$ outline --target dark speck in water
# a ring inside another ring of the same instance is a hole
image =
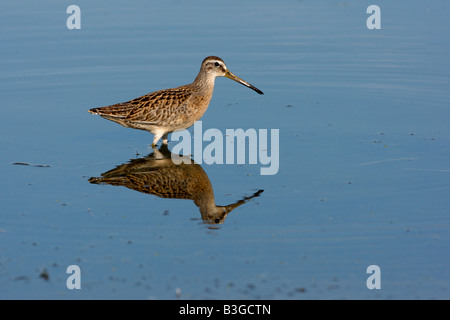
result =
[[[46,269],[43,269],[40,274],[39,277],[46,281],[50,280],[49,279],[49,275]]]
[[[32,164],[24,162],[13,162],[12,165],[21,165],[25,166],[42,167],[51,167],[50,165],[34,164]]]

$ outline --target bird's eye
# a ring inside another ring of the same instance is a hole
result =
[[[214,65],[217,67],[220,65],[219,62],[215,62]]]

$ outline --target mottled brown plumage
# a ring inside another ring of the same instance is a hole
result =
[[[191,158],[185,156],[180,164],[175,164],[172,160],[172,155],[165,144],[159,150],[154,149],[155,152],[144,158],[134,159],[111,170],[102,174],[101,177],[93,177],[88,180],[95,184],[106,184],[126,187],[130,189],[164,198],[177,199],[188,199],[193,200],[195,204],[199,209],[204,222],[214,224],[223,223],[229,212],[246,202],[252,198],[260,195],[264,191],[260,190],[251,196],[226,206],[216,206],[212,185],[207,175],[200,165],[196,164]]]
[[[211,56],[204,59],[199,72],[193,83],[175,88],[167,89],[153,92],[129,101],[108,106],[90,109],[89,113],[98,114],[104,118],[115,122],[130,128],[145,130],[154,134],[154,138],[152,146],[155,147],[159,139],[163,138],[163,143],[167,144],[168,134],[172,132],[186,129],[193,125],[193,123],[201,118],[207,109],[213,93],[215,78],[219,76],[224,76],[236,81],[254,90],[260,94],[264,94],[260,90],[236,76],[228,70],[222,59],[214,56]]]

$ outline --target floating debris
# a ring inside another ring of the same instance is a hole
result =
[[[181,289],[180,288],[176,288],[175,290],[175,294],[177,298],[180,298],[181,296]]]
[[[46,281],[50,280],[49,279],[49,275],[46,269],[43,269],[40,274],[39,277]]]
[[[42,167],[51,167],[50,165],[34,164],[23,162],[13,162],[12,165],[21,165],[25,166]]]
[[[29,277],[22,275],[23,276],[18,276],[14,278],[14,281],[28,281],[29,279]]]

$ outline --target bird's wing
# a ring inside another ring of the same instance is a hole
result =
[[[181,107],[185,105],[188,99],[191,97],[192,93],[182,87],[158,91],[130,101],[129,103],[136,105],[125,118],[125,120],[134,122],[155,123],[161,125],[168,123],[174,123],[174,121],[183,111]]]
[[[179,107],[185,105],[187,101],[192,94],[185,86],[181,87],[153,92],[126,102],[98,108],[91,109],[89,112],[110,118],[118,118],[132,122],[152,123],[163,124],[171,120],[171,118],[176,117],[181,111]]]

